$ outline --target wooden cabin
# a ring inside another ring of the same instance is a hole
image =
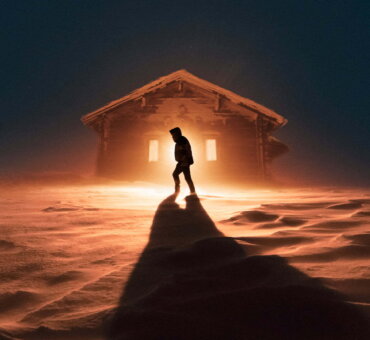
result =
[[[287,146],[271,135],[275,130],[286,124],[287,120],[275,112],[257,103],[195,76],[185,70],[180,70],[162,77],[95,111],[85,115],[81,119],[84,124],[94,129],[98,135],[97,176],[127,180],[155,180],[163,175],[170,176],[174,166],[173,151],[174,145],[169,130],[176,126],[180,127],[192,145],[195,163],[192,167],[193,177],[229,182],[238,181],[252,181],[271,178],[270,165],[275,158],[288,150]]]

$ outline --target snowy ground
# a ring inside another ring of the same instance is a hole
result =
[[[139,184],[127,186],[90,186],[27,188],[12,188],[2,189],[0,200],[0,337],[26,339],[103,339],[103,320],[118,305],[128,279],[148,241],[154,216],[159,204],[171,194],[170,188]],[[323,278],[322,283],[345,294],[346,299],[367,311],[370,305],[370,193],[361,190],[335,189],[303,189],[235,191],[225,189],[221,190],[200,190],[199,196],[201,205],[222,234],[245,246],[250,255],[278,255],[287,259],[290,264],[311,277]],[[207,236],[198,234],[191,240],[185,236],[183,228],[192,223],[194,216],[186,215],[184,194],[176,198],[178,206],[174,221],[168,220],[172,241],[178,237],[178,245],[184,246],[187,240],[192,242]],[[215,229],[209,236],[217,236]]]

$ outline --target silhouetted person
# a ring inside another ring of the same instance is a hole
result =
[[[173,173],[173,177],[175,182],[175,193],[178,193],[180,190],[180,179],[179,177],[180,173],[183,173],[190,190],[190,193],[195,193],[195,188],[191,177],[190,170],[190,165],[194,163],[192,155],[191,146],[187,138],[183,136],[181,131],[179,127],[176,127],[172,129],[171,128],[170,132],[175,143],[176,143],[175,148],[175,160],[178,162],[175,169]]]

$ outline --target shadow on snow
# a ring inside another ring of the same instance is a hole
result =
[[[348,303],[338,293],[323,286],[319,280],[311,278],[288,264],[284,259],[276,255],[264,256],[252,255],[252,248],[237,242],[232,238],[224,236],[217,228],[202,206],[198,197],[194,195],[186,197],[186,209],[181,209],[175,201],[177,196],[171,195],[160,203],[154,217],[149,240],[124,289],[119,305],[110,318],[107,329],[107,338],[113,340],[142,340],[247,339],[368,339],[369,333],[366,318],[356,306]]]

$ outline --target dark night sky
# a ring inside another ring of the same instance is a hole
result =
[[[276,134],[291,147],[291,152],[276,163],[279,176],[309,179],[315,182],[327,180],[332,184],[369,184],[370,155],[369,36],[370,1],[180,1],[101,1],[15,0],[2,2],[0,11],[2,52],[0,58],[1,64],[0,173],[64,171],[87,172],[93,169],[95,146],[95,133],[80,124],[80,116],[118,98],[160,76],[184,68],[198,76],[265,105],[288,118],[289,123]]]

